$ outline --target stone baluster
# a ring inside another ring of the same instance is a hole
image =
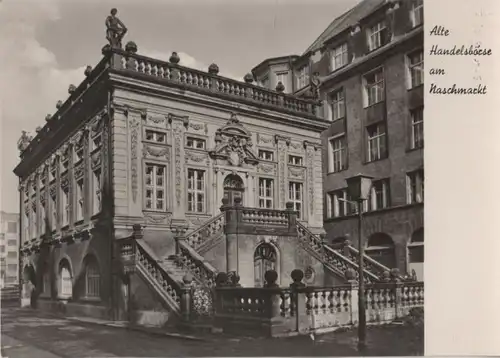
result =
[[[175,255],[179,257],[181,256],[181,242],[185,242],[186,240],[186,235],[187,228],[182,226],[173,229],[175,237],[174,236],[175,242]]]
[[[393,281],[394,283],[394,300],[395,318],[397,319],[403,317],[404,312],[403,311],[403,299],[402,301],[403,293],[403,284],[400,280],[400,279],[396,277]]]
[[[189,273],[183,276],[183,281],[184,285],[181,288],[181,296],[180,305],[182,318],[183,322],[187,322],[190,320],[191,312],[191,298],[193,278]]]
[[[352,280],[349,280],[350,290],[350,295],[349,309],[351,313],[351,324],[357,324],[359,320],[359,311],[358,302],[359,286],[358,281],[354,279],[350,279]]]

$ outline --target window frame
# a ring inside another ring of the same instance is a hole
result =
[[[340,133],[336,135],[328,138],[328,174],[341,172],[348,169],[348,151],[347,138],[346,133]],[[336,166],[336,154],[338,153],[340,161],[340,165],[337,171]],[[337,142],[340,141],[341,147],[339,148],[335,148],[334,142]]]
[[[167,132],[165,131],[160,130],[157,128],[153,128],[145,127],[144,129],[143,136],[144,134],[143,141],[146,142],[155,144],[159,144],[166,145],[167,143]],[[148,135],[150,132],[152,135],[152,139],[148,139]],[[158,140],[159,135],[163,136],[163,140]]]
[[[187,175],[187,182],[186,189],[187,193],[186,197],[187,205],[186,212],[191,213],[197,214],[201,214],[206,213],[207,209],[206,186],[207,188],[207,171],[203,169],[197,168],[187,168],[186,177]],[[198,190],[198,181],[202,182],[202,188]],[[194,173],[193,174],[192,185],[190,181],[190,172]],[[191,193],[194,200],[190,201],[189,196]],[[202,201],[198,200],[198,195],[202,195]],[[199,205],[201,202],[201,210],[199,210]],[[200,173],[203,175],[200,181]],[[192,187],[190,189],[190,184]],[[189,203],[192,202],[192,204]]]
[[[380,66],[364,74],[362,78],[363,86],[363,96],[364,108],[368,108],[384,101],[385,101],[385,70],[383,66]],[[375,96],[373,96],[377,98],[372,99],[371,92],[372,89],[375,89]],[[374,80],[373,83],[369,82],[368,79],[370,76],[374,76]],[[381,78],[377,80],[377,75],[380,74]]]
[[[270,162],[274,162],[274,154],[275,154],[273,150],[263,149],[258,149],[258,158],[261,160]],[[268,158],[264,155],[264,157],[261,156],[261,154],[270,154],[270,159]]]
[[[333,122],[342,119],[346,117],[346,105],[345,92],[343,86],[333,91],[328,94],[329,101],[331,114],[331,121]],[[336,117],[336,111],[338,114]],[[335,112],[335,108],[337,109]]]
[[[330,64],[332,72],[344,67],[349,64],[349,54],[347,41],[331,49],[331,62]],[[340,57],[341,61],[340,60],[341,63],[338,67],[336,59]]]
[[[388,39],[384,39],[382,36],[384,29],[386,32],[386,36],[389,30],[387,24],[385,20],[380,20],[367,28],[368,51],[371,52],[382,47],[388,43]]]
[[[274,201],[275,187],[274,189],[275,182],[274,178],[264,177],[259,177],[257,182],[258,184],[258,207],[265,209],[274,209],[275,199]],[[267,195],[268,186],[265,184],[270,184],[269,186],[271,194]],[[261,204],[261,199],[265,205],[263,207]],[[268,207],[267,203],[270,203],[270,206]],[[264,182],[264,185],[260,184]]]
[[[424,85],[424,53],[422,48],[408,52],[405,56],[406,60],[407,82],[407,90],[411,90],[420,86]],[[418,68],[419,66],[421,67],[419,71],[420,71],[420,82],[414,84],[414,76],[415,68]],[[419,62],[413,63],[412,60],[415,55],[421,57]]]
[[[84,282],[85,282],[84,297],[86,299],[96,300],[100,300],[101,296],[101,276],[100,267],[95,258],[91,258],[93,259],[88,259],[85,265]],[[95,269],[90,276],[89,268]]]
[[[424,146],[424,112],[423,107],[419,107],[410,111],[410,120],[411,132],[410,145],[410,149],[414,150],[415,149],[422,149]],[[416,121],[416,114],[420,114],[418,117]],[[416,137],[420,136],[420,138]],[[418,135],[415,134],[418,133]]]
[[[304,197],[304,192],[303,190],[304,186],[303,182],[295,181],[288,181],[288,199],[293,205],[293,210],[297,212],[297,219],[303,219]],[[296,199],[297,192],[300,198]],[[292,193],[295,194],[292,198]]]
[[[168,169],[166,163],[160,163],[153,161],[149,160],[144,162],[143,171],[144,182],[143,189],[144,196],[143,201],[143,210],[148,211],[162,212],[166,212],[168,207],[167,192],[168,185],[167,184],[168,177],[167,172]],[[163,171],[163,184],[158,186],[158,180],[157,170],[161,168]],[[159,190],[163,190],[163,198],[159,199],[163,201],[163,207],[159,209],[157,203]],[[152,167],[151,184],[147,184],[148,172],[147,174],[148,167]],[[148,199],[147,193],[151,189],[151,197]],[[148,200],[151,202],[151,206],[148,208]]]
[[[370,125],[365,128],[366,134],[366,162],[369,163],[388,158],[387,137],[387,126],[385,122],[381,121]],[[372,143],[375,142],[377,149],[377,156],[372,157]],[[376,134],[372,136],[369,134],[371,133],[370,128],[374,127],[378,128]],[[380,128],[384,129],[381,133]]]
[[[412,28],[415,28],[419,26],[423,25],[424,19],[424,4],[423,0],[414,0],[411,5],[410,14],[411,21],[412,25]],[[419,22],[417,22],[417,17],[416,15],[417,11],[420,12]]]
[[[206,150],[207,146],[207,141],[205,138],[201,138],[196,136],[189,135],[185,137],[185,148],[187,148],[195,150]],[[202,148],[198,148],[198,147],[194,145],[197,143],[203,143]],[[192,141],[193,145],[193,146],[188,145],[189,141]]]
[[[288,165],[299,166],[303,166],[303,156],[294,154],[288,154]],[[296,159],[299,159],[297,162]]]
[[[424,202],[424,197],[425,193],[424,188],[425,178],[424,173],[424,169],[418,169],[406,173],[406,177],[407,199],[407,204],[410,205],[420,204]]]

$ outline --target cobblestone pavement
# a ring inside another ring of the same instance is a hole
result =
[[[147,333],[56,318],[29,309],[3,308],[2,313],[2,357],[16,358],[33,357],[43,358],[88,357],[155,357],[178,356],[348,356],[357,355],[355,332],[332,333],[318,336],[313,340],[307,336],[279,339],[232,339],[225,337],[212,337],[207,341],[195,341],[151,335]],[[375,328],[368,331],[370,350],[364,355],[417,355],[424,353],[418,342],[414,344],[415,332],[399,328]]]

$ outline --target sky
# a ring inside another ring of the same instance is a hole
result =
[[[256,65],[266,58],[303,53],[333,19],[357,4],[358,0],[120,0],[0,0],[0,189],[0,211],[19,212],[17,178],[12,171],[19,162],[17,142],[23,129],[34,135],[36,127],[45,125],[45,115],[55,113],[57,100],[66,100],[69,84],[77,85],[84,79],[84,70],[87,65],[95,66],[102,56],[101,49],[106,43],[104,22],[112,7],[118,8],[118,16],[129,29],[123,43],[132,40],[137,44],[139,54],[167,60],[173,50],[179,53],[181,65],[204,70],[213,62],[219,66],[221,75],[240,79]]]

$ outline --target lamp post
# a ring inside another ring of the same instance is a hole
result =
[[[369,196],[372,184],[372,177],[360,174],[346,179],[348,189],[347,190],[352,204],[357,203],[358,219],[358,247],[359,251],[358,266],[358,278],[359,282],[358,301],[358,350],[363,351],[366,347],[366,317],[365,296],[364,273],[363,267],[364,247],[362,231],[363,221],[363,202],[369,198]]]

